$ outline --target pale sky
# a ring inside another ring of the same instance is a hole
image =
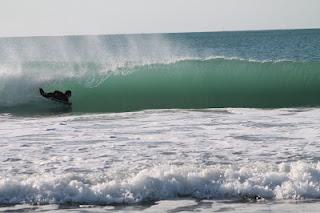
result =
[[[313,28],[320,28],[320,0],[0,0],[0,37],[7,36],[65,35],[94,34],[150,33],[167,32],[188,32],[211,31],[238,30],[282,29]]]

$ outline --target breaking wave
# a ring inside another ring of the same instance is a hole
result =
[[[96,175],[96,174],[87,175],[67,174],[58,176],[51,174],[38,175],[21,178],[0,178],[0,203],[4,205],[28,203],[28,204],[69,203],[92,204],[104,205],[109,204],[131,204],[145,202],[151,202],[166,199],[175,199],[181,197],[187,197],[199,199],[218,199],[249,200],[272,199],[278,200],[287,199],[316,199],[320,198],[320,164],[309,164],[302,162],[295,162],[290,164],[283,163],[278,165],[258,164],[250,166],[224,166],[220,165],[204,168],[164,166],[143,170],[129,177],[117,178],[108,177],[107,174]]]
[[[182,59],[168,62],[144,64],[121,64],[111,68],[96,62],[70,63],[64,62],[31,62],[18,65],[6,64],[1,65],[0,103],[1,111],[46,111],[50,108],[60,107],[41,98],[38,93],[38,88],[42,87],[48,90],[63,90],[70,89],[73,93],[72,99],[73,105],[72,112],[117,112],[147,109],[172,108],[200,108],[223,107],[266,107],[270,108],[283,107],[320,106],[319,96],[320,92],[320,62],[296,62],[292,61],[264,62],[235,59],[210,58],[205,60],[197,59]]]

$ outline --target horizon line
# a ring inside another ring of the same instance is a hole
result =
[[[288,31],[309,30],[320,30],[320,27],[313,27],[309,28],[280,28],[260,29],[240,30],[217,30],[209,31],[211,30],[205,31],[190,31],[170,32],[151,32],[135,33],[131,32],[127,33],[100,33],[102,34],[96,33],[86,33],[71,34],[66,33],[66,34],[45,35],[16,35],[0,36],[0,39],[5,38],[22,38],[43,37],[67,37],[88,36],[111,36],[132,35],[145,35],[166,34],[176,34],[207,33],[213,33],[234,32],[253,32],[274,31]]]

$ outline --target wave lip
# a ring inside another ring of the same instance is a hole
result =
[[[240,167],[232,166],[216,166],[208,168],[174,167],[156,167],[149,170],[143,170],[131,177],[117,179],[103,178],[97,176],[70,174],[66,175],[54,176],[48,174],[37,176],[32,176],[21,180],[15,179],[7,179],[1,178],[0,185],[0,203],[4,205],[28,203],[29,204],[64,204],[71,203],[105,205],[110,204],[131,204],[169,199],[175,199],[181,197],[187,197],[199,199],[216,199],[247,200],[273,199],[277,200],[290,199],[320,199],[320,164],[310,164],[303,162],[296,162],[289,164],[280,164],[277,166],[258,164],[254,166],[244,166]]]

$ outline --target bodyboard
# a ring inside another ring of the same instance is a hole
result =
[[[51,97],[44,97],[46,98],[53,101],[66,105],[70,106],[73,104],[71,102],[67,102],[62,100]]]

